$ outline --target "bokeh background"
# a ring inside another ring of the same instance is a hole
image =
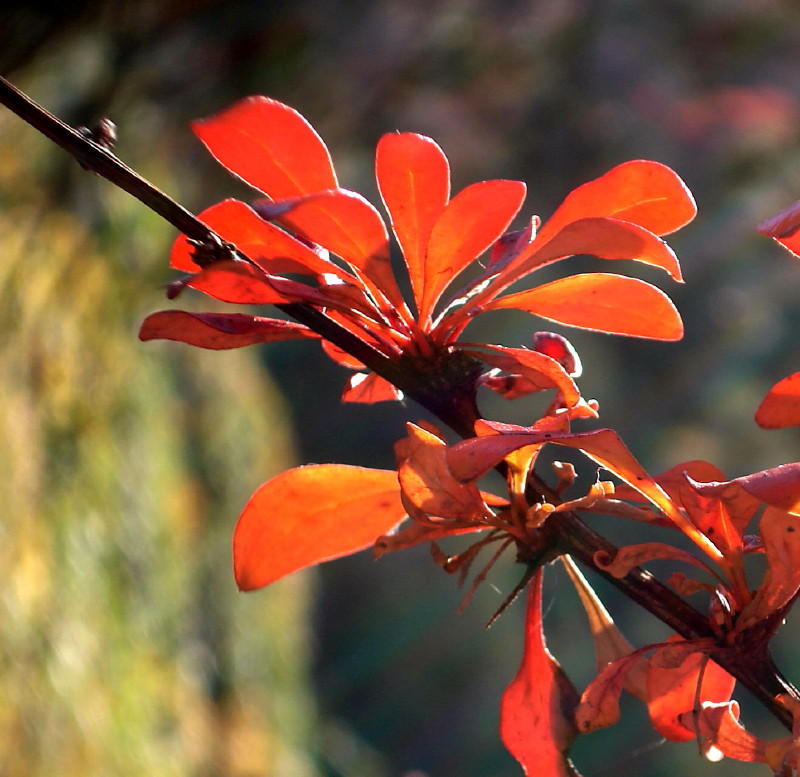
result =
[[[0,110],[0,745],[0,774],[16,777],[506,777],[520,773],[497,739],[498,699],[520,660],[522,607],[517,603],[488,632],[483,625],[521,574],[510,561],[496,568],[465,614],[455,614],[463,593],[419,548],[373,562],[367,553],[285,579],[264,592],[237,594],[230,569],[230,537],[238,511],[257,484],[294,463],[329,461],[391,467],[391,445],[421,412],[415,406],[339,406],[344,374],[305,342],[222,354],[135,339],[140,318],[162,306],[172,230],[133,199],[91,175],[5,110]],[[0,16],[0,71],[52,111],[76,126],[109,115],[119,128],[118,153],[125,161],[195,212],[227,196],[252,196],[207,156],[186,125],[248,94],[267,94],[299,108],[329,143],[343,183],[377,201],[371,166],[374,144],[384,131],[411,130],[433,135],[451,158],[455,190],[478,179],[508,177],[529,183],[525,214],[549,215],[571,188],[630,158],[652,158],[676,168],[698,198],[699,218],[670,240],[684,264],[684,287],[645,267],[624,268],[667,289],[685,317],[686,339],[671,345],[563,330],[584,358],[583,394],[599,399],[603,424],[616,428],[651,472],[691,458],[707,458],[732,477],[798,458],[798,433],[758,431],[751,416],[771,383],[800,366],[800,264],[753,228],[800,196],[800,11],[793,0],[140,0],[73,3],[53,12],[50,3],[4,4]],[[664,743],[649,729],[639,704],[631,701],[617,727],[578,740],[574,759],[586,775],[751,775],[763,767],[706,763],[691,745]],[[548,573],[546,626],[552,648],[580,688],[592,677],[592,649],[576,598],[558,567]],[[511,313],[489,318],[474,334],[508,345],[522,345],[544,322]],[[665,630],[598,583],[620,625],[637,645],[665,637]],[[796,618],[775,640],[779,664],[797,681]],[[486,415],[526,423],[532,405],[485,399]],[[765,737],[782,735],[755,703],[742,693],[745,722]],[[637,540],[633,527],[597,518],[618,543]],[[596,267],[589,259],[575,259],[545,277]]]

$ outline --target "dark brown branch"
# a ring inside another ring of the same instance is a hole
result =
[[[458,353],[443,354],[436,365],[409,359],[391,360],[311,306],[297,303],[277,306],[287,314],[357,358],[370,369],[390,382],[464,437],[472,437],[474,421],[479,417],[475,400],[478,363]],[[224,244],[221,238],[192,214],[119,160],[115,155],[82,132],[65,124],[0,77],[0,102],[73,156],[79,163],[132,195],[199,245],[214,246]],[[599,550],[613,556],[618,550],[572,513],[553,513],[546,525],[551,545],[577,558],[675,631],[688,639],[714,637],[707,618],[644,570],[635,567],[625,578],[617,579],[595,565],[594,556]],[[746,646],[722,647],[712,657],[752,691],[781,722],[791,729],[791,715],[788,708],[775,699],[778,694],[790,692],[797,698],[797,692],[778,672],[761,642],[760,649],[747,650]]]

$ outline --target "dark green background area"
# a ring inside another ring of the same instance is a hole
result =
[[[0,489],[0,662],[0,773],[12,775],[166,775],[224,777],[511,777],[519,772],[496,736],[499,698],[520,660],[523,607],[517,602],[489,632],[482,626],[521,575],[510,558],[497,566],[465,614],[455,614],[463,593],[419,548],[373,562],[367,553],[283,581],[268,591],[238,596],[229,569],[229,539],[236,516],[255,485],[291,463],[332,461],[389,468],[404,422],[423,416],[415,405],[340,406],[345,373],[307,342],[222,354],[135,340],[138,320],[169,305],[158,287],[173,277],[166,264],[172,232],[136,202],[85,172],[14,117],[0,110],[0,294],[2,305],[0,460],[7,475]],[[520,221],[535,213],[546,218],[572,188],[631,158],[652,158],[675,168],[696,195],[700,215],[669,241],[683,263],[684,286],[651,268],[577,258],[540,272],[536,282],[592,269],[630,273],[664,288],[681,310],[687,333],[680,343],[657,343],[568,330],[520,313],[486,315],[470,337],[512,346],[528,344],[532,331],[551,328],[568,336],[584,359],[583,394],[600,400],[601,424],[615,428],[652,473],[693,458],[709,459],[731,477],[797,459],[797,431],[761,432],[751,418],[768,386],[800,365],[797,261],[755,231],[755,225],[800,197],[800,14],[792,0],[499,0],[152,2],[73,2],[57,15],[45,4],[0,11],[0,70],[59,116],[77,126],[109,115],[119,126],[118,155],[195,212],[227,196],[254,196],[213,162],[187,125],[251,93],[275,97],[302,111],[329,144],[342,184],[378,203],[372,168],[374,145],[385,131],[417,131],[434,137],[451,159],[454,190],[486,178],[519,178],[530,188]],[[763,767],[703,762],[692,745],[661,744],[637,702],[628,702],[617,727],[578,740],[574,760],[586,775],[753,774]],[[580,688],[592,678],[593,650],[578,602],[561,568],[547,575],[545,624],[552,649]],[[666,637],[665,630],[597,583],[628,639],[639,645]],[[492,418],[529,424],[538,404],[483,397],[482,408]],[[781,665],[797,680],[796,623],[789,621],[775,642]],[[609,518],[594,522],[620,544],[659,536]],[[740,694],[744,721],[765,737],[780,735],[756,704]]]

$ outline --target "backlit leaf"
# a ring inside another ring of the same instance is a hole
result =
[[[395,443],[399,480],[405,499],[417,508],[430,515],[462,521],[479,520],[484,517],[486,510],[479,489],[473,483],[465,484],[455,479],[447,466],[446,455],[447,445],[438,436],[414,424],[407,423],[408,436]]]
[[[266,280],[263,271],[243,261],[225,260],[210,265],[206,268],[172,286],[173,292],[170,296],[174,297],[177,290],[187,286],[203,292],[214,298],[227,303],[252,305],[283,304],[293,301],[280,293]]]
[[[384,222],[377,210],[358,193],[344,190],[331,190],[303,198],[291,206],[279,220],[307,239],[325,248],[345,261],[376,289],[389,300],[396,306],[402,307],[404,303],[391,268],[388,235]],[[258,213],[259,203],[254,205]]]
[[[372,404],[384,401],[394,401],[403,399],[403,393],[392,384],[375,373],[368,373],[358,372],[350,377],[341,398],[342,402],[349,402],[367,404]]]
[[[233,199],[228,199],[213,206],[200,213],[198,218],[223,238],[237,247],[239,251],[267,272],[274,274],[295,273],[316,275],[332,273],[346,280],[353,280],[345,271],[322,257],[311,248],[278,227],[266,221],[246,204]],[[200,269],[192,259],[194,248],[185,236],[181,235],[175,240],[170,257],[170,266],[184,271],[195,272]]]
[[[191,123],[193,130],[219,162],[235,175],[275,201],[336,188],[338,184],[327,148],[314,129],[299,112],[275,100],[260,96],[254,96],[243,99],[217,115]]]
[[[430,234],[424,269],[424,287],[419,304],[421,320],[425,320],[432,312],[443,291],[457,275],[495,243],[506,230],[521,206],[525,196],[526,187],[522,182],[506,180],[491,180],[470,185],[457,194],[448,204],[435,223]]]
[[[667,296],[657,288],[639,279],[604,273],[591,273],[571,276],[528,290],[501,297],[485,306],[486,310],[515,308],[563,324],[602,332],[662,340],[679,340],[683,335],[683,326],[678,312]]]
[[[743,610],[737,622],[737,630],[743,630],[767,618],[788,603],[800,589],[800,517],[771,506],[766,506],[759,522],[759,530],[763,543],[767,561],[767,569],[761,584],[757,590],[753,599]]]
[[[762,401],[755,414],[756,423],[763,428],[774,429],[800,425],[800,371],[781,380],[772,387]],[[800,236],[797,241],[800,245]]]
[[[635,224],[608,218],[586,218],[568,223],[553,237],[544,244],[542,236],[527,250],[522,251],[519,258],[513,262],[511,273],[519,278],[537,268],[569,256],[585,254],[608,260],[632,260],[662,268],[676,280],[682,280],[679,263],[672,249],[661,239],[651,232]]]
[[[760,223],[756,229],[763,235],[773,238],[796,256],[800,256],[800,202],[799,200],[773,217]]]
[[[667,166],[653,161],[643,160],[634,160],[619,165],[602,176],[579,187],[571,192],[549,220],[545,222],[541,232],[551,236],[570,222],[583,218],[608,217],[636,224],[657,235],[672,233],[692,220],[696,214],[696,205],[690,192],[678,175]]]
[[[613,559],[608,558],[604,551],[598,552],[595,556],[595,562],[599,568],[618,578],[624,578],[633,567],[641,565],[654,560],[669,560],[685,562],[704,570],[713,576],[712,570],[689,552],[664,543],[656,542],[649,542],[619,547]]]
[[[598,673],[609,663],[629,655],[634,651],[633,647],[619,630],[605,607],[580,570],[568,554],[560,557],[579,596],[587,616],[594,642],[597,668]],[[624,683],[625,690],[643,700],[646,696],[645,660],[640,657],[638,664],[630,669]]]
[[[423,295],[425,272],[425,257],[431,230],[447,204],[450,190],[450,173],[447,159],[439,146],[430,138],[412,133],[394,133],[384,135],[379,141],[376,152],[376,176],[382,199],[389,214],[392,227],[402,251],[409,273],[415,299],[419,302]]]
[[[584,691],[575,713],[576,725],[580,733],[586,733],[610,726],[617,722],[620,716],[619,700],[629,674],[640,666],[643,655],[653,648],[649,646],[637,650],[628,655],[608,663]]]
[[[464,352],[494,367],[513,374],[520,374],[541,390],[556,388],[561,392],[566,406],[575,405],[581,398],[576,384],[561,364],[551,357],[537,351],[519,348],[508,348],[501,346],[487,344],[483,346],[488,352],[469,349],[464,349]]]
[[[653,727],[663,736],[673,741],[689,741],[697,735],[681,721],[681,716],[695,709],[696,705],[705,702],[721,703],[729,700],[735,684],[734,678],[702,652],[690,652],[677,667],[663,666],[658,651],[650,658],[647,672],[648,710]],[[674,635],[669,641],[680,645],[684,638]],[[692,646],[685,642],[687,651],[692,651]]]
[[[287,471],[265,483],[254,493],[241,514],[234,535],[233,545],[235,577],[240,590],[251,590],[265,586],[294,571],[358,551],[371,545],[378,536],[386,533],[406,515],[401,502],[396,472],[343,465],[328,464],[306,466]]]
[[[199,347],[216,350],[238,348],[254,344],[305,338],[320,337],[303,325],[288,321],[238,314],[198,314],[177,310],[166,310],[151,314],[142,323],[139,334],[140,340],[164,339],[182,342]]]
[[[577,773],[566,755],[577,733],[573,719],[573,712],[578,701],[578,693],[546,646],[542,625],[541,598],[543,572],[539,569],[530,583],[523,658],[518,673],[506,690],[502,697],[500,731],[504,745],[521,765],[524,773],[530,777],[572,777]]]
[[[602,429],[591,432],[568,434],[546,431],[527,431],[520,427],[510,427],[507,433],[473,438],[462,441],[448,449],[448,464],[455,477],[465,481],[477,479],[514,451],[529,445],[540,445],[549,442],[578,449],[620,478],[664,512],[669,519],[698,545],[711,559],[719,560],[721,555],[718,549],[690,523],[662,489],[644,469],[613,430]]]
[[[695,722],[700,735],[706,739],[704,750],[713,747],[724,756],[747,762],[767,762],[767,747],[766,743],[743,728],[739,722],[739,705],[735,700],[717,703],[704,702],[696,718],[692,712],[692,720],[682,720],[687,728]]]

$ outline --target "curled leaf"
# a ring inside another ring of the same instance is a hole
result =
[[[599,568],[608,572],[616,578],[623,578],[635,567],[653,560],[671,560],[680,561],[691,564],[702,569],[713,576],[713,571],[696,557],[687,552],[664,543],[656,542],[650,542],[620,547],[613,559],[609,559],[603,550],[595,554],[595,562]]]
[[[700,645],[685,642],[681,637],[675,635],[667,642],[672,643],[661,647],[650,659],[647,672],[648,710],[653,727],[663,736],[673,741],[688,741],[695,738],[696,732],[693,727],[687,727],[685,715],[692,712],[699,703],[710,702],[719,703],[728,701],[735,685],[735,679],[717,664],[705,655]],[[665,661],[660,652],[667,653],[675,647],[679,648],[679,653]]]
[[[438,436],[414,424],[407,424],[408,436],[398,441],[395,446],[398,468],[398,475],[404,499],[427,514],[463,522],[480,520],[485,516],[487,508],[475,483],[466,484],[454,478],[448,467],[446,457],[447,446]]]

